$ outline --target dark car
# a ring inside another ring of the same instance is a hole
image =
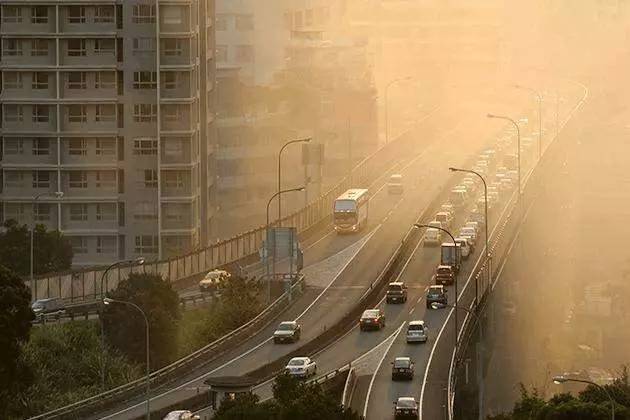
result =
[[[406,285],[402,282],[393,282],[389,284],[386,293],[386,303],[405,303],[407,300],[407,289]]]
[[[412,380],[414,375],[414,364],[409,357],[397,357],[392,364],[392,380],[401,380],[399,379],[408,380]]]
[[[439,265],[436,267],[435,278],[435,284],[440,285],[450,285],[454,283],[456,274],[454,268],[449,265]]]
[[[32,305],[31,308],[35,316],[38,320],[48,316],[59,316],[65,313],[65,305],[62,299],[56,298],[37,299]]]
[[[301,326],[297,322],[293,321],[284,321],[286,322],[281,322],[274,333],[273,337],[275,343],[292,343],[296,342],[300,339],[301,331]]]
[[[411,419],[418,419],[419,415],[419,411],[418,404],[414,397],[399,397],[394,403],[394,417],[396,420]]]
[[[448,304],[448,299],[447,292],[446,288],[442,285],[433,285],[428,288],[426,299],[426,307],[431,308],[433,303],[436,303],[444,305]]]
[[[372,329],[380,329],[385,327],[385,316],[382,310],[378,309],[373,309],[365,310],[362,315],[360,319],[360,327],[361,331],[364,331]]]

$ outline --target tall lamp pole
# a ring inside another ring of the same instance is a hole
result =
[[[540,92],[532,88],[523,86],[518,84],[514,86],[515,88],[528,91],[532,93],[537,97],[538,103],[538,109],[539,131],[538,157],[539,160],[541,158],[542,140],[543,136],[542,129],[542,106],[543,98]]]
[[[457,247],[457,243],[454,236],[447,230],[443,228],[431,226],[426,224],[421,224],[415,223],[414,226],[416,228],[437,229],[446,233],[452,240],[455,247],[456,254],[460,253],[459,252]],[[455,330],[455,346],[457,346],[458,338],[458,320],[457,311],[454,312]],[[457,277],[456,275],[454,280],[455,300],[455,305],[457,305],[458,299]]]
[[[281,192],[281,159],[282,153],[285,149],[287,147],[292,144],[299,143],[309,143],[311,140],[311,138],[305,138],[299,139],[289,141],[284,144],[280,149],[278,155],[278,168],[277,191],[277,195],[279,196]],[[278,226],[281,226],[282,219],[281,212],[281,197],[278,197]]]
[[[56,197],[54,198],[61,199],[65,193],[58,191],[54,193],[48,192],[41,193],[35,196],[33,200],[32,211],[32,215],[33,223],[30,234],[30,276],[31,286],[33,289],[35,298],[36,300],[38,296],[37,289],[37,284],[34,280],[34,232],[36,228],[36,222],[35,217],[37,202],[40,197],[45,196]]]
[[[147,420],[150,420],[151,415],[150,406],[150,341],[150,337],[149,322],[147,317],[143,310],[137,305],[131,302],[119,300],[108,298],[103,298],[102,301],[104,305],[109,305],[113,303],[125,305],[131,307],[139,312],[142,316],[144,320],[145,324],[145,330],[146,334],[145,338],[146,348],[146,409],[146,416]]]
[[[387,84],[385,90],[385,143],[387,144],[389,141],[389,98],[389,90],[392,85],[399,82],[412,80],[412,77],[404,77],[402,78],[394,79]]]
[[[484,196],[485,212],[484,216],[485,226],[485,249],[486,267],[489,277],[488,263],[489,265],[489,246],[488,223],[489,223],[488,216],[488,205],[487,184],[485,178],[479,173],[473,170],[462,169],[460,168],[450,167],[449,170],[453,172],[458,172],[469,173],[475,175],[482,181],[484,188]],[[477,283],[476,286],[476,297],[478,300],[477,287]]]
[[[267,255],[265,255],[266,262],[265,260],[267,283],[267,302],[270,303],[271,299],[271,288],[270,284],[271,280],[269,274],[269,260],[268,256],[269,250],[269,240],[270,218],[269,214],[270,206],[274,198],[278,196],[279,200],[281,195],[289,192],[304,191],[306,187],[300,187],[289,189],[281,190],[272,195],[267,204],[266,219],[266,230],[267,234],[266,245]],[[273,260],[273,276],[275,279],[275,253],[274,251]],[[281,221],[278,219],[278,223]]]
[[[558,376],[554,376],[552,381],[556,384],[562,384],[567,382],[571,382],[582,383],[594,386],[603,391],[608,398],[611,404],[611,419],[615,420],[615,401],[610,394],[606,388],[594,382],[587,380],[574,378],[570,378],[563,375]]]
[[[101,347],[101,387],[102,391],[105,391],[105,339],[103,317],[103,308],[101,305],[99,308],[99,317],[101,333],[101,337],[100,341]],[[128,264],[132,264],[143,265],[145,261],[144,257],[140,257],[133,260],[124,260],[113,263],[107,267],[101,275],[100,282],[101,300],[105,298],[104,281],[108,272],[115,267],[122,265]]]
[[[487,117],[493,119],[500,119],[508,121],[512,123],[516,129],[517,133],[517,146],[518,152],[517,150],[518,170],[518,184],[519,202],[521,197],[521,146],[520,129],[518,125],[515,120],[509,117],[491,114],[487,114]]]

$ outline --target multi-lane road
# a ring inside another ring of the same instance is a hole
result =
[[[479,118],[480,110],[497,104],[477,104],[464,110],[452,110],[439,116],[439,123],[432,123],[430,131],[418,130],[418,137],[423,136],[422,146],[396,164],[388,173],[402,173],[405,179],[406,192],[401,196],[390,196],[383,187],[387,174],[372,190],[370,206],[370,224],[364,234],[371,235],[351,261],[326,274],[325,278],[307,279],[308,289],[283,315],[283,319],[298,319],[303,326],[302,342],[306,342],[316,337],[325,327],[334,325],[366,291],[379,274],[412,224],[449,180],[448,165],[464,165],[498,128]],[[300,344],[283,346],[273,345],[270,339],[274,326],[269,326],[242,345],[229,352],[194,374],[180,379],[171,389],[156,392],[152,399],[152,407],[158,409],[191,396],[191,388],[203,385],[203,380],[209,376],[242,375],[295,349]],[[364,353],[381,341],[387,332],[357,336],[355,329],[332,347],[316,355],[320,371],[332,370]],[[342,250],[360,238],[329,234],[312,243],[306,257],[308,261],[321,261]],[[131,418],[142,415],[144,407],[140,398],[134,403],[108,413],[105,418]],[[258,390],[263,396],[271,388]],[[416,290],[417,297],[425,291]],[[519,108],[523,108],[525,103],[519,103]],[[508,105],[501,104],[503,110]],[[94,418],[103,418],[101,414]]]

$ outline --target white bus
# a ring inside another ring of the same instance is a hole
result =
[[[369,202],[368,189],[349,189],[335,200],[333,212],[333,221],[335,231],[339,233],[350,232],[355,232],[361,229],[367,224]]]

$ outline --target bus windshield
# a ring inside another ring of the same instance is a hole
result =
[[[343,212],[356,211],[356,202],[353,200],[336,200],[334,210],[335,208],[335,212]]]

